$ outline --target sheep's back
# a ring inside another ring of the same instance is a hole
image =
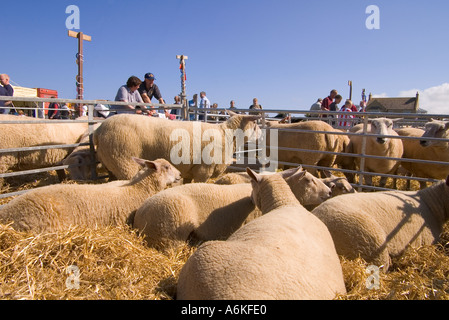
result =
[[[340,263],[331,238],[325,226],[315,217],[302,208],[294,207],[271,212],[242,227],[225,242],[208,242],[202,245],[186,264],[181,273],[179,282],[178,295],[181,299],[258,299],[334,299],[336,292],[345,293],[345,288]]]

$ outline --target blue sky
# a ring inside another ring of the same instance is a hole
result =
[[[38,87],[58,90],[61,98],[75,98],[76,55],[77,47],[76,40],[67,36],[65,7],[74,4],[80,8],[80,30],[93,37],[93,42],[85,42],[85,99],[114,99],[117,90],[132,74],[141,77],[147,72],[154,73],[165,100],[169,103],[181,91],[179,65],[175,55],[182,54],[189,56],[187,63],[187,93],[189,97],[204,90],[212,102],[227,108],[232,98],[240,108],[248,108],[256,96],[264,108],[306,110],[320,97],[325,98],[331,89],[338,89],[345,99],[349,96],[348,79],[354,82],[354,102],[359,103],[363,87],[374,95],[385,96],[415,95],[418,90],[422,93],[422,107],[432,113],[447,113],[446,103],[449,99],[448,60],[449,2],[444,0],[413,1],[391,0],[344,0],[290,1],[254,0],[182,0],[120,1],[110,0],[88,1],[63,0],[43,1],[18,1],[2,2],[2,49],[0,55],[0,72],[9,74],[14,82],[24,87]],[[368,5],[377,5],[380,10],[380,30],[368,30],[364,24],[369,15],[365,12]]]

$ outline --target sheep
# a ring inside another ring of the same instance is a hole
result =
[[[366,139],[366,146],[365,155],[378,156],[393,158],[401,158],[403,154],[403,145],[401,139],[382,137],[385,136],[399,136],[393,129],[393,120],[385,118],[372,119],[368,125],[367,134],[380,135],[379,137],[364,137],[362,134],[363,125],[358,125],[353,128],[353,132],[359,134],[350,136],[350,142],[345,151],[347,153],[362,154],[362,149],[363,139]],[[364,171],[385,174],[394,174],[401,163],[397,160],[381,159],[376,159],[366,158]],[[346,161],[342,166],[346,169],[354,170],[356,167],[360,168],[361,158],[355,158],[345,157],[351,161]],[[372,175],[365,175],[365,182],[368,186],[372,186]],[[353,174],[347,173],[348,181],[354,184],[354,178]],[[387,177],[382,177],[380,181],[380,186],[385,187]]]
[[[0,115],[0,121],[29,121],[34,123],[22,124],[4,124],[0,125],[0,145],[2,149],[10,149],[41,146],[54,145],[74,144],[78,143],[81,136],[86,130],[89,124],[85,123],[41,123],[43,120],[27,117],[19,117],[11,115]],[[21,170],[30,170],[42,168],[54,165],[61,161],[70,153],[73,148],[65,148],[63,149],[52,149],[32,151],[25,151],[5,153],[0,153],[0,174],[5,173],[10,170],[18,171]]]
[[[449,139],[449,121],[444,121],[432,120],[425,125],[425,130],[409,128],[398,130],[399,135],[404,136],[422,137],[421,141],[415,140],[404,140],[404,158],[411,159],[416,159],[432,161],[449,162],[449,143],[446,141],[435,141],[425,139],[427,138],[432,138]],[[402,162],[402,166],[417,177],[441,180],[445,178],[449,173],[449,166],[444,165],[417,163],[404,162]],[[421,189],[426,187],[426,182],[420,182]]]
[[[327,186],[332,190],[332,197],[348,193],[355,193],[356,191],[345,177],[338,177],[334,175],[328,170],[324,170],[323,173],[326,177],[326,178],[319,179]],[[248,183],[252,182],[250,176],[245,172],[238,172],[236,173],[229,173],[223,176],[219,179],[215,181],[215,184],[226,185]]]
[[[404,151],[403,154],[403,159],[418,159],[426,156],[423,152],[423,148],[420,144],[419,140],[409,139],[402,139]],[[425,165],[403,161],[401,161],[400,167],[405,175],[416,175],[420,177],[427,177],[426,175],[421,173],[419,169],[423,168],[427,169],[430,165]],[[422,137],[425,131],[421,129],[415,128],[402,128],[395,130],[399,136],[408,137]],[[425,182],[420,181],[420,188],[422,189],[427,186]],[[410,180],[407,180],[407,189],[410,189]],[[429,158],[426,160],[430,160]]]
[[[248,169],[253,185],[252,199],[263,215],[239,229],[227,241],[212,241],[202,244],[187,261],[180,272],[177,288],[177,299],[182,300],[297,300],[334,299],[337,294],[346,294],[342,270],[331,235],[324,224],[302,206],[295,197],[284,179],[278,175],[260,176]]]
[[[60,163],[65,166],[69,166],[68,171],[72,180],[78,181],[89,180],[91,177],[91,169],[92,165],[90,164],[92,160],[91,155],[90,145],[85,146],[78,146]],[[84,144],[90,142],[90,133],[88,129],[80,138],[78,143]],[[95,131],[102,123],[95,123],[93,130]]]
[[[388,270],[390,263],[390,257],[395,257],[401,255],[408,245],[415,246],[431,245],[438,241],[444,224],[449,218],[449,176],[448,179],[431,187],[418,191],[388,191],[373,193],[363,193],[343,195],[329,200],[314,209],[312,213],[325,223],[333,238],[338,254],[350,259],[354,259],[360,256],[368,262],[375,264],[379,267],[384,265],[384,271]]]
[[[330,188],[331,188],[332,192],[332,197],[335,197],[343,194],[352,193],[357,193],[357,192],[345,177],[338,177],[334,175],[328,170],[324,170],[323,172],[326,177],[327,178],[322,178],[321,181]]]
[[[131,181],[116,181],[98,185],[84,185],[70,184],[54,185],[32,190],[14,199],[0,209],[0,223],[5,224],[12,223],[12,227],[18,231],[29,231],[39,233],[60,231],[68,229],[71,225],[90,226],[99,226],[124,225],[129,217],[141,204],[148,197],[174,184],[178,184],[181,178],[180,172],[164,159],[159,159],[155,161],[149,161],[138,159],[133,160],[143,168]]]
[[[171,245],[190,240],[203,241],[225,239],[244,224],[256,218],[260,213],[256,209],[250,199],[251,191],[251,184],[221,185],[200,183],[195,184],[179,186],[170,190],[166,190],[146,200],[136,212],[134,218],[133,227],[143,234],[148,245],[162,250]],[[284,177],[298,199],[304,206],[315,207],[331,196],[331,190],[318,179],[300,167],[275,174]]]
[[[278,129],[278,146],[284,148],[304,149],[318,151],[337,152],[343,152],[346,147],[349,143],[349,139],[347,135],[331,134],[333,132],[337,133],[342,131],[334,128],[328,124],[322,121],[310,121],[291,124],[280,124],[274,120],[267,123],[267,140],[270,141],[271,130]],[[304,151],[296,151],[278,150],[278,161],[297,164],[315,166],[332,167],[335,163],[337,156],[328,154],[316,153],[312,153]],[[306,132],[298,132],[286,131],[282,129],[295,130],[304,130],[329,132],[329,134]],[[316,169],[308,168],[311,174],[317,175]],[[286,167],[280,163],[279,168]]]
[[[231,118],[221,124],[212,124],[197,122],[184,122],[134,115],[118,115],[107,119],[94,133],[94,142],[96,146],[98,159],[119,179],[125,179],[135,174],[136,166],[127,159],[132,156],[148,159],[163,158],[171,161],[181,173],[186,184],[193,180],[197,182],[205,182],[211,178],[215,178],[225,171],[232,160],[232,155],[236,148],[244,144],[245,140],[258,139],[261,135],[261,131],[255,122],[259,117],[240,115],[230,112]],[[245,132],[245,137],[240,139],[239,132]],[[210,142],[210,134],[214,137],[214,142]],[[224,141],[232,143],[228,150],[228,145]],[[232,141],[237,140],[235,145]]]

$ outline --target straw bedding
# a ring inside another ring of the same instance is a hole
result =
[[[163,253],[147,247],[141,237],[127,227],[95,228],[83,228],[75,227],[65,232],[46,234],[19,233],[8,226],[0,225],[0,299],[69,300],[139,300],[143,299],[156,300],[169,300],[175,298],[177,279],[182,266],[196,249],[187,245],[170,249]],[[368,290],[366,285],[369,275],[366,271],[368,264],[361,259],[352,261],[341,259],[348,294],[335,297],[339,300],[449,300],[449,225],[447,225],[438,245],[415,248],[409,248],[401,257],[393,259],[389,273],[379,273],[380,286],[378,290]],[[79,271],[79,288],[69,287],[65,281],[74,275],[66,272],[70,266],[76,266]]]

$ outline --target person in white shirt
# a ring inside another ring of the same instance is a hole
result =
[[[206,96],[206,91],[205,93],[204,91],[200,93],[200,102],[198,108],[202,109],[206,109],[210,108],[210,102],[208,98]],[[198,116],[200,117],[197,119],[201,121],[204,120],[204,112],[201,112],[202,113]]]

